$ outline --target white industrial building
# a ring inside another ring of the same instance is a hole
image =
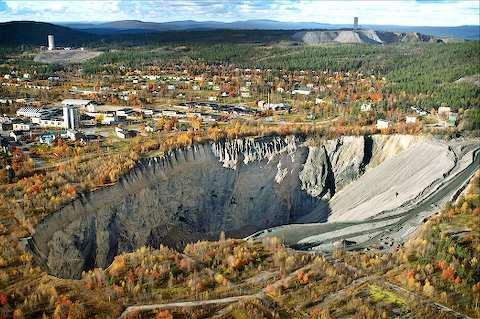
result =
[[[21,107],[16,111],[16,115],[19,116],[27,117],[32,118],[40,118],[46,116],[50,113],[49,110],[43,108],[25,107]]]
[[[79,109],[77,106],[67,105],[63,107],[63,113],[64,127],[67,129],[71,130],[75,130],[79,128],[80,124],[80,114]]]
[[[65,123],[64,120],[60,119],[44,118],[40,118],[38,121],[39,126],[43,128],[49,127],[58,128],[63,128],[65,127]]]

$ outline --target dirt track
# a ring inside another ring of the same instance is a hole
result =
[[[34,57],[34,61],[37,62],[53,64],[71,64],[82,63],[88,60],[99,56],[102,52],[83,50],[55,50],[53,51],[45,51],[38,54]]]
[[[347,238],[352,243],[346,249],[353,250],[369,248],[373,246],[384,249],[395,248],[409,238],[427,217],[440,210],[445,203],[451,200],[473,175],[477,171],[480,164],[479,149],[465,154],[463,165],[457,163],[456,167],[440,184],[424,193],[416,200],[407,203],[395,209],[385,211],[372,217],[356,221],[300,224],[285,225],[261,231],[248,237],[253,240],[267,236],[277,236],[293,248],[302,250],[315,249],[326,252],[332,251],[334,243]]]

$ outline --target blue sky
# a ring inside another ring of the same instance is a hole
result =
[[[282,21],[309,22],[314,22],[338,24],[351,23],[353,16],[359,16],[361,24],[380,24],[446,26],[465,25],[469,24],[480,25],[479,1],[434,0],[378,1],[353,1],[297,0],[135,0],[0,0],[0,21],[23,20],[30,20],[50,22],[59,22],[76,21],[80,22],[97,21],[107,21],[131,19],[160,22],[182,20],[196,20],[201,21],[210,20],[230,22],[231,21],[253,19],[270,19]]]

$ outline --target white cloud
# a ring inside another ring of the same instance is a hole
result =
[[[476,14],[472,7],[476,3],[471,1],[428,3],[430,2],[399,1],[316,1],[302,0],[297,3],[293,4],[284,3],[280,5],[275,16],[283,21],[307,21],[331,23],[351,23],[354,16],[360,17],[360,22],[366,24],[426,25],[435,26],[448,25],[479,24],[478,11]],[[297,10],[291,10],[292,6]]]
[[[4,16],[8,14],[15,20],[23,20],[54,21],[87,21],[100,20],[123,19],[127,17],[119,8],[120,0],[103,0],[99,1],[93,0],[86,0],[82,1],[76,0],[73,1],[49,0],[25,1],[13,0],[4,0],[5,4],[11,12],[1,14]]]
[[[205,20],[227,21],[251,19],[273,19],[283,21],[302,21],[341,24],[352,23],[352,16],[359,16],[361,24],[432,25],[430,26],[447,25],[479,24],[479,1],[446,1],[418,2],[413,0],[397,1],[358,1],[300,0],[180,0],[141,0],[137,1],[121,0],[38,0],[34,1],[4,0],[7,10],[0,11],[0,20],[19,20],[24,19],[44,21],[110,21],[124,19],[137,19],[146,21]]]

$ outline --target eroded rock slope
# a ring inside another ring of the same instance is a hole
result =
[[[373,211],[365,212],[359,207],[352,216],[351,209],[357,206],[367,208],[379,201],[378,210],[401,204],[400,200],[392,204],[388,201],[384,184],[378,183],[389,170],[393,171],[405,161],[412,164],[409,172],[400,169],[393,179],[384,181],[404,184],[426,180],[410,194],[404,194],[401,200],[409,200],[422,187],[431,183],[444,170],[448,170],[449,152],[445,144],[409,136],[375,136],[343,137],[316,145],[297,137],[285,137],[251,138],[198,145],[172,152],[165,157],[144,159],[115,185],[84,195],[44,220],[37,228],[31,244],[38,262],[52,274],[63,277],[79,277],[82,271],[97,267],[107,267],[116,255],[146,245],[157,247],[161,244],[181,248],[188,242],[200,239],[216,238],[222,230],[233,236],[245,236],[255,231],[283,224],[368,217]],[[435,175],[428,171],[428,161],[440,155],[447,164],[434,166]],[[423,150],[417,172],[415,167],[416,153]],[[365,187],[365,183],[371,183],[373,188]]]

